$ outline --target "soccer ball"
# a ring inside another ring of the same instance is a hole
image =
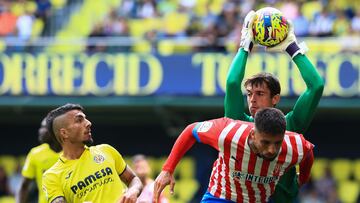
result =
[[[270,7],[265,7],[256,11],[256,16],[253,23],[252,29],[253,31],[254,41],[259,44],[264,46],[271,47],[276,45],[283,41],[287,36],[289,30],[289,26],[288,22],[281,12],[277,9]]]

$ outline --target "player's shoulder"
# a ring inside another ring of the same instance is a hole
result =
[[[45,143],[44,143],[42,144],[41,144],[32,148],[29,153],[29,154],[33,154],[33,155],[37,154],[41,154],[45,151],[49,149],[49,145]]]
[[[43,176],[56,176],[61,174],[63,170],[64,166],[64,162],[63,162],[60,157],[55,163],[54,165],[53,165],[48,169],[44,172]]]
[[[91,151],[92,149],[103,150],[113,149],[115,148],[108,144],[98,144],[100,145],[91,146],[90,149]]]

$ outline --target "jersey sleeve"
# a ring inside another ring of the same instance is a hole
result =
[[[47,201],[47,202],[51,202],[58,197],[65,196],[62,190],[62,185],[59,177],[54,173],[49,172],[45,172],[42,179],[42,188],[46,197]]]
[[[226,88],[224,104],[225,117],[246,121],[250,121],[250,116],[245,113],[245,102],[241,88],[241,84],[243,80],[245,74],[245,70],[248,54],[242,47],[237,53],[232,62],[229,71],[226,82]]]
[[[107,144],[102,144],[104,145],[100,145],[100,149],[101,148],[107,152],[113,159],[115,163],[115,167],[117,172],[119,175],[123,173],[126,167],[126,163],[123,158],[121,154],[113,147]]]
[[[305,55],[299,54],[294,57],[294,61],[298,68],[304,81],[305,81],[307,89],[300,95],[296,103],[293,108],[293,110],[289,112],[286,116],[287,125],[287,129],[293,131],[300,133],[304,133],[308,127],[314,115],[316,107],[317,107],[323,92],[324,87],[324,83],[322,79],[316,69],[308,59]]]
[[[22,175],[27,178],[32,179],[34,179],[36,175],[36,173],[34,163],[33,155],[32,150],[28,153],[28,154],[25,160],[24,167],[23,165],[22,171]]]
[[[218,139],[220,135],[220,134],[227,124],[233,120],[225,117],[223,118],[200,122],[196,124],[192,131],[193,136],[194,136],[197,141],[202,143],[207,144],[218,150],[219,150],[218,145]]]

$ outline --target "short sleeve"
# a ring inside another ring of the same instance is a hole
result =
[[[103,145],[99,146],[104,150],[111,156],[115,163],[115,166],[116,170],[119,175],[123,173],[126,167],[126,163],[123,158],[121,154],[113,147],[107,144],[103,144]]]
[[[303,158],[305,158],[309,152],[313,150],[315,146],[310,141],[306,140],[302,134],[300,134],[301,139],[302,143],[303,150],[304,154]]]
[[[46,198],[48,202],[50,202],[54,200],[54,199],[58,197],[65,196],[61,188],[62,187],[61,182],[57,176],[55,175],[57,174],[45,172],[42,179],[42,188]]]
[[[25,178],[34,179],[36,175],[36,171],[35,171],[33,155],[32,150],[28,153],[28,154],[25,160],[24,166],[23,166],[22,170],[22,174]]]

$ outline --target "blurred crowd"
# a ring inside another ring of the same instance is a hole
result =
[[[224,47],[218,46],[230,42],[234,43],[239,41],[242,25],[242,21],[247,13],[251,10],[255,10],[267,6],[271,6],[277,8],[282,11],[286,18],[293,22],[295,29],[295,34],[300,37],[335,37],[356,35],[360,36],[360,1],[334,0],[302,1],[288,0],[267,0],[263,1],[247,0],[222,0],[218,1],[210,0],[204,0],[200,1],[194,0],[123,0],[119,7],[112,9],[104,21],[98,23],[90,36],[119,36],[142,37],[152,41],[171,38],[172,39],[180,39],[188,37],[199,37],[206,46],[207,51],[214,49],[221,51]]]
[[[306,37],[310,36],[317,37],[360,36],[360,1],[342,0],[318,0],[314,1],[276,0],[265,0],[259,1],[249,0],[127,0],[121,0],[118,7],[114,7],[100,22],[95,22],[89,37],[115,37],[119,36],[144,39],[155,44],[158,40],[167,39],[177,40],[189,37],[198,38],[197,42],[202,45],[198,49],[220,51],[224,49],[223,45],[229,42],[238,43],[241,31],[243,17],[251,10],[256,10],[263,7],[270,6],[277,8],[282,11],[286,18],[293,22],[295,29],[295,34],[299,37]],[[65,7],[74,1],[62,0],[0,0],[0,37],[16,36],[22,40],[27,40],[34,36],[51,36],[62,28],[58,26],[51,26],[51,19],[59,16],[53,15],[60,3]]]

